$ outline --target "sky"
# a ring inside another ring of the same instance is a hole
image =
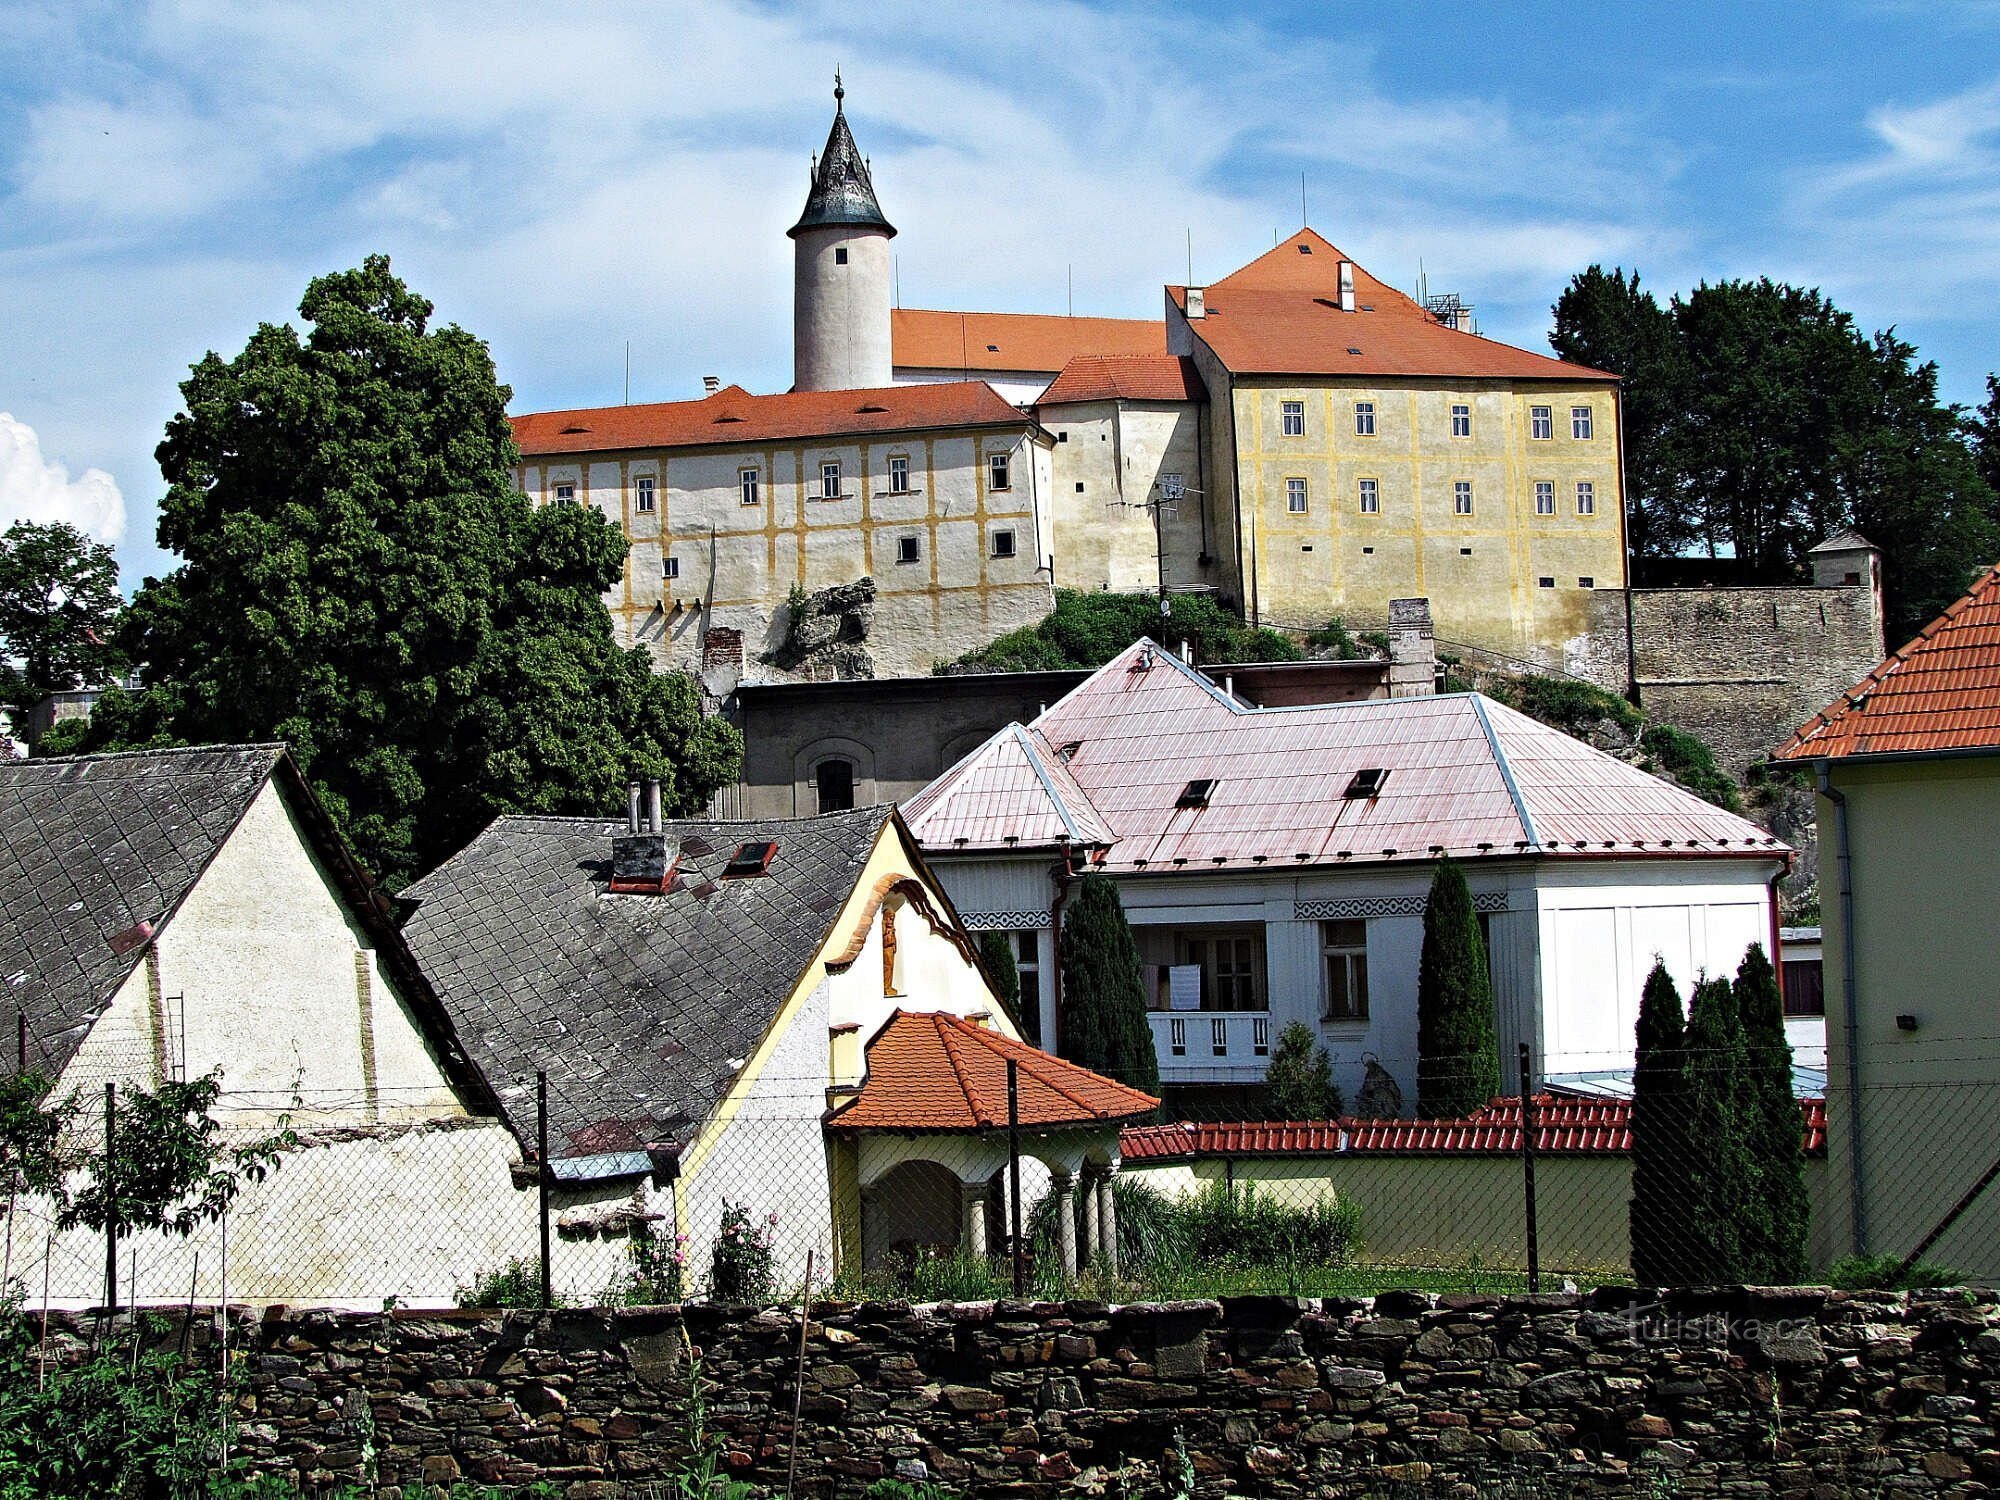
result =
[[[127,588],[174,563],[153,544],[161,479],[152,457],[190,364],[211,349],[233,356],[261,321],[291,322],[308,279],[378,251],[450,321],[487,339],[517,411],[621,401],[630,344],[632,400],[691,399],[708,373],[766,392],[789,384],[790,243],[785,239],[830,120],[834,68],[889,219],[903,305],[1134,316],[1158,316],[1167,281],[1214,281],[1291,231],[1304,218],[1385,281],[1463,296],[1488,335],[1540,350],[1567,279],[1593,262],[1636,268],[1661,296],[1710,280],[1761,275],[1820,287],[1870,329],[1893,326],[1939,366],[1946,399],[1977,403],[2000,343],[2000,0],[1647,3],[1164,4],[938,0],[778,5],[741,0],[346,0],[334,7],[247,0],[0,0],[0,520],[65,518],[118,547]]]

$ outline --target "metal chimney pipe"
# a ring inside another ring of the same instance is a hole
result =
[[[627,820],[628,834],[635,835],[641,831],[640,822],[641,796],[642,789],[641,782],[635,779],[628,783],[628,797]]]
[[[647,782],[647,807],[648,831],[655,834],[663,832],[661,785],[660,780],[654,779]]]

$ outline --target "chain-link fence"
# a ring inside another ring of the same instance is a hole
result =
[[[1503,1059],[1460,1060],[1426,1067],[1401,1113],[1273,1121],[1258,1090],[1174,1091],[1156,1116],[1022,1125],[927,1120],[922,1097],[896,1129],[851,1129],[825,1077],[757,1077],[700,1121],[659,1120],[647,1099],[574,1081],[495,1080],[505,1117],[473,1113],[432,1091],[229,1091],[188,1112],[147,1072],[92,1081],[42,1105],[62,1112],[59,1181],[37,1180],[18,1139],[8,1145],[3,1279],[29,1307],[120,1303],[249,1302],[347,1306],[795,1300],[802,1294],[960,1300],[1014,1294],[1134,1300],[1239,1294],[1358,1295],[1396,1286],[1485,1294],[1592,1284],[2000,1278],[2000,1043],[1988,1057],[1771,1080],[1741,1056],[1680,1055],[1667,1086],[1569,1067],[1562,1056]],[[1417,1118],[1419,1098],[1486,1095],[1447,1119]]]

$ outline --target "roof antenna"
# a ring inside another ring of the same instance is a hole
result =
[[[1191,236],[1191,227],[1186,229],[1187,243],[1187,284],[1192,285],[1192,259]]]
[[[894,305],[897,309],[901,309],[900,292],[900,263],[899,256],[892,256],[892,275],[894,290]]]
[[[1302,170],[1300,191],[1301,201],[1301,218],[1302,228],[1310,226],[1307,210],[1306,172]]]
[[[624,404],[630,405],[631,355],[631,342],[628,338],[625,345],[625,359]]]

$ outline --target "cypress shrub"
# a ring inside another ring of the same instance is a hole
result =
[[[1804,1173],[1802,1116],[1794,1092],[1792,1051],[1785,1037],[1782,999],[1775,969],[1760,943],[1750,945],[1738,970],[1733,989],[1743,1031],[1746,1063],[1739,1098],[1749,1179],[1742,1225],[1746,1277],[1769,1284],[1790,1284],[1803,1276],[1810,1211]]]
[[[1680,1201],[1689,1253],[1682,1280],[1691,1284],[1715,1285],[1747,1280],[1742,1238],[1743,1208],[1751,1182],[1744,1141],[1741,1080],[1747,1064],[1734,991],[1727,978],[1704,979],[1694,989],[1685,1039],[1688,1103],[1686,1113],[1688,1133]]]
[[[1281,1120],[1317,1120],[1338,1117],[1344,1104],[1339,1089],[1333,1084],[1330,1057],[1304,1022],[1293,1021],[1280,1032],[1266,1076],[1267,1104],[1270,1118]]]
[[[1492,995],[1486,952],[1463,871],[1448,858],[1439,862],[1426,905],[1418,994],[1418,1115],[1434,1118],[1457,1118],[1488,1102],[1500,1092],[1500,1074]]]
[[[1685,1023],[1681,998],[1663,963],[1656,963],[1646,981],[1638,1014],[1632,1116],[1633,1151],[1630,1223],[1632,1270],[1641,1286],[1672,1286],[1687,1281],[1690,1247],[1686,1231],[1685,1170],[1688,1155]]]
[[[1064,916],[1060,953],[1063,1011],[1060,1046],[1063,1057],[1149,1094],[1159,1093],[1158,1066],[1147,1012],[1139,953],[1113,880],[1093,872],[1080,878]]]
[[[1039,1015],[1024,1014],[1021,1006],[1019,974],[1009,933],[997,931],[988,931],[981,934],[979,940],[980,955],[996,994],[1025,1037],[1032,1042],[1039,1042]]]

